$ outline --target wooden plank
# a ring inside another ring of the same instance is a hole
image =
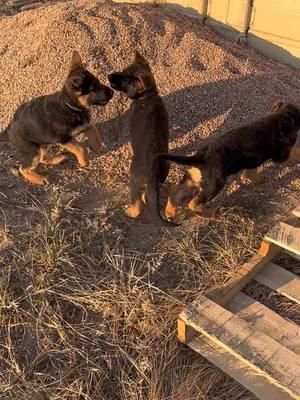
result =
[[[300,356],[300,326],[288,321],[267,307],[248,296],[242,293],[238,293],[226,306],[226,309],[235,314],[249,324],[254,328],[267,334],[275,340],[281,342],[286,347],[293,351]]]
[[[218,286],[214,287],[207,292],[206,295],[207,298],[214,300],[217,304],[224,305],[228,302],[268,263],[281,251],[280,247],[263,241],[260,249],[258,253],[253,256],[250,261],[241,266],[237,273],[222,286]]]
[[[273,263],[270,263],[264,267],[254,278],[254,280],[262,284],[296,302],[300,305],[300,278],[291,272],[284,269]]]
[[[298,255],[300,255],[300,227],[295,227],[283,222],[278,222],[272,229],[265,237],[265,240],[269,241],[277,245]]]
[[[238,358],[236,358],[233,354],[229,353],[223,348],[218,346],[207,338],[201,335],[200,337],[194,337],[191,341],[187,343],[189,347],[203,356],[238,382],[243,386],[255,394],[260,400],[299,400],[299,396],[295,395],[290,391],[276,385],[262,374],[254,373],[252,367]]]
[[[296,382],[300,382],[300,357],[290,350],[264,333],[251,328],[251,326],[241,319],[203,296],[201,301],[200,295],[197,299],[197,306],[193,305],[192,311],[183,311],[180,316],[184,322],[196,331],[205,336],[227,351],[253,368],[254,373],[264,374],[268,379],[281,387],[285,390],[288,388],[300,396],[300,387]],[[280,354],[280,364],[276,354]],[[285,365],[284,369],[281,365]]]

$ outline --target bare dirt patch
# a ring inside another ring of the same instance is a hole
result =
[[[52,184],[46,188],[34,187],[13,173],[18,159],[8,143],[0,143],[0,245],[1,280],[0,385],[4,398],[69,399],[157,399],[246,400],[254,397],[203,359],[178,344],[176,338],[176,317],[185,303],[214,283],[224,281],[257,247],[261,234],[296,202],[300,192],[297,165],[275,166],[270,164],[263,167],[267,183],[259,186],[242,183],[239,177],[231,180],[216,203],[223,207],[217,219],[207,221],[183,211],[180,218],[184,226],[174,231],[162,231],[152,224],[147,213],[138,221],[131,221],[123,214],[127,193],[127,178],[130,159],[127,125],[128,100],[116,93],[113,100],[106,108],[92,111],[108,150],[94,156],[88,168],[80,170],[71,156],[64,165],[45,168]],[[196,150],[197,144],[211,134],[217,134],[261,115],[271,102],[280,98],[300,104],[300,72],[261,57],[252,50],[227,41],[192,19],[153,6],[106,3],[92,1],[78,1],[27,3],[28,8],[8,1],[0,7],[0,131],[5,128],[16,108],[27,99],[59,89],[66,76],[72,51],[76,47],[92,71],[105,82],[108,72],[122,68],[133,59],[133,52],[137,48],[149,59],[169,112],[171,124],[171,149],[186,153]],[[168,185],[180,177],[180,169],[174,167],[163,194],[165,201]]]

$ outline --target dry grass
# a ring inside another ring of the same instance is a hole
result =
[[[250,257],[259,244],[260,236],[298,200],[299,185],[296,165],[281,166],[267,165],[264,171],[268,179],[264,186],[242,185],[239,179],[232,179],[217,201],[224,208],[217,220],[205,221],[183,212],[183,224],[177,231],[163,232],[152,224],[148,212],[136,221],[130,221],[121,210],[126,203],[129,160],[131,156],[126,120],[129,102],[117,94],[104,110],[95,111],[93,115],[107,146],[107,152],[95,155],[87,169],[79,170],[72,157],[62,166],[44,168],[52,184],[49,188],[34,187],[12,173],[18,160],[10,146],[1,143],[0,188],[0,398],[4,400],[66,400],[254,400],[254,396],[201,357],[178,343],[176,336],[176,324],[179,311],[199,293],[231,276],[242,262]],[[280,98],[295,102],[300,101],[299,75],[295,70],[263,58],[250,49],[227,41],[196,21],[169,10],[143,5],[121,5],[93,0],[59,1],[0,0],[0,23],[3,40],[0,44],[1,96],[0,130],[6,127],[15,109],[24,101],[60,88],[66,74],[72,49],[77,47],[90,69],[105,82],[107,73],[123,68],[130,60],[137,45],[150,62],[170,116],[171,149],[186,153],[196,150],[200,141],[211,134],[217,134],[260,116],[271,102]],[[292,318],[296,311],[275,297],[275,303]],[[169,183],[180,179],[181,170],[172,167]]]
[[[168,232],[153,252],[146,255],[124,249],[119,231],[113,229],[107,221],[97,222],[89,219],[89,214],[75,208],[76,193],[60,193],[55,188],[49,191],[46,202],[42,205],[31,195],[23,203],[34,212],[35,218],[25,221],[24,231],[15,236],[10,233],[10,227],[3,224],[0,239],[7,244],[2,253],[0,297],[1,306],[0,391],[3,399],[174,399],[253,399],[253,396],[200,357],[178,344],[176,337],[176,319],[184,303],[215,282],[222,282],[233,270],[232,265],[237,265],[251,254],[256,243],[251,222],[231,210],[221,218],[190,232],[182,231],[174,235]]]

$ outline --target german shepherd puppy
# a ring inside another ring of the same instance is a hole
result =
[[[172,161],[176,163],[188,166],[183,181],[172,188],[166,209],[166,217],[171,219],[175,217],[177,207],[188,201],[189,210],[205,213],[205,206],[210,201],[220,192],[229,176],[244,170],[245,177],[256,183],[264,182],[264,177],[256,172],[256,168],[268,160],[280,163],[290,160],[300,161],[300,148],[295,145],[297,138],[297,132],[300,128],[300,109],[292,104],[277,100],[270,108],[266,116],[247,125],[232,130],[219,137],[213,137],[208,139],[194,156],[179,156],[167,154],[158,155],[159,159]]]
[[[87,166],[88,162],[86,150],[75,138],[82,132],[88,133],[90,147],[95,148],[101,144],[98,132],[95,127],[91,125],[89,107],[95,105],[104,106],[113,97],[113,91],[108,87],[100,83],[98,79],[83,66],[81,58],[77,51],[74,51],[68,76],[62,90],[52,94],[36,98],[20,106],[15,113],[12,120],[4,133],[7,133],[10,141],[23,158],[23,162],[19,168],[21,174],[32,183],[42,185],[48,184],[47,178],[34,171],[40,163],[45,164],[57,165],[66,159],[65,155],[56,156],[51,158],[46,157],[47,145],[52,144],[59,144],[63,148],[74,154],[82,167]]]
[[[154,162],[156,155],[163,152],[168,152],[168,142],[169,130],[168,117],[166,109],[162,99],[159,95],[154,78],[149,65],[145,58],[140,53],[136,52],[134,63],[130,65],[121,72],[115,72],[109,75],[108,78],[113,89],[125,93],[132,101],[130,112],[129,128],[131,137],[131,143],[133,151],[133,157],[130,168],[130,179],[129,183],[130,203],[126,210],[127,215],[132,218],[137,218],[142,212],[146,200],[149,205],[153,218],[162,226],[178,225],[164,220],[161,216],[159,208],[159,191],[161,186],[166,179],[169,171],[169,162],[160,160]]]

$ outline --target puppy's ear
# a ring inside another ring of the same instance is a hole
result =
[[[67,79],[67,84],[69,89],[75,92],[77,92],[81,90],[83,81],[82,77],[78,76],[72,76]]]
[[[135,55],[135,63],[136,63],[149,66],[149,65],[146,59],[136,50]]]
[[[283,101],[278,101],[274,102],[268,109],[267,112],[269,113],[273,113],[278,111],[283,108],[286,103]]]
[[[82,69],[83,67],[81,56],[79,55],[78,51],[74,50],[72,56],[72,58],[70,68],[70,73],[79,69]]]

